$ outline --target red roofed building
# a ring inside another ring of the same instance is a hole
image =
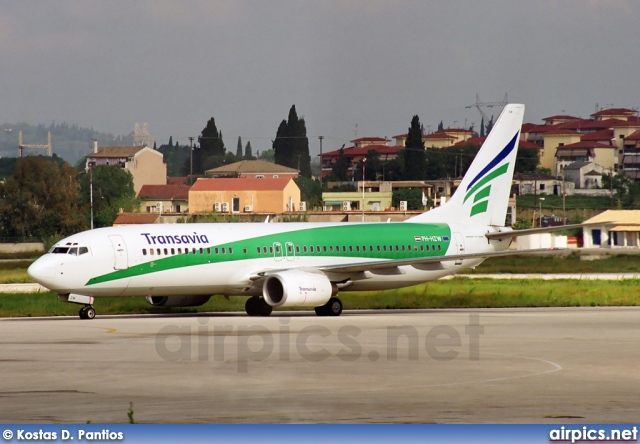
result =
[[[218,212],[225,213],[280,213],[290,211],[300,211],[300,190],[291,177],[283,178],[266,178],[262,179],[250,178],[200,178],[193,185],[189,191],[189,214]]]
[[[137,197],[142,201],[140,210],[148,213],[183,213],[188,212],[189,203],[188,205],[189,191],[190,187],[186,185],[176,184],[172,185],[144,185]]]
[[[367,141],[380,140],[388,142],[386,139],[374,138],[357,139],[351,142],[361,142],[356,145],[347,148],[343,148],[343,153],[348,162],[348,174],[351,178],[358,165],[371,149],[377,152],[381,161],[386,162],[395,159],[400,151],[404,150],[404,146],[394,146],[366,143],[362,143],[363,140]],[[334,166],[340,154],[340,149],[322,154],[322,178],[330,173]]]
[[[94,140],[94,152],[86,157],[86,169],[100,165],[108,165],[117,166],[126,170],[132,175],[133,180],[134,190],[137,195],[144,184],[166,184],[167,170],[167,166],[164,162],[162,153],[145,146],[111,147],[104,147],[98,148],[97,144]]]

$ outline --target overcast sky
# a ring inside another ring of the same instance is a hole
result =
[[[198,137],[210,117],[214,117],[229,150],[235,152],[238,135],[255,150],[269,149],[280,121],[286,118],[292,103],[305,119],[312,153],[319,151],[318,136],[324,135],[324,152],[335,149],[357,137],[389,137],[406,132],[415,113],[426,128],[433,131],[442,119],[445,127],[480,126],[480,115],[474,107],[477,93],[486,102],[502,101],[506,93],[510,102],[526,103],[526,122],[541,123],[541,118],[562,113],[588,118],[598,105],[632,108],[640,107],[640,27],[640,0],[433,0],[352,0],[186,1],[152,0],[94,1],[90,0],[28,1],[0,0],[0,123],[68,123],[125,136],[133,130],[135,122],[148,122],[150,132],[159,145],[170,139],[186,144],[188,136]],[[486,109],[497,116],[499,109]]]

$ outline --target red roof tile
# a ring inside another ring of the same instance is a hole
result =
[[[357,148],[353,147],[344,148],[344,155],[349,157],[362,156],[367,154],[369,150],[374,150],[380,154],[396,154],[405,148],[403,146],[393,145],[392,146],[386,145],[368,145],[366,146]],[[338,157],[339,153],[339,149],[335,151],[327,152],[322,155],[323,158],[330,157]]]
[[[141,198],[160,199],[188,199],[189,186],[177,184],[178,185],[143,185],[137,196]]]
[[[205,178],[199,178],[192,186],[190,190],[195,192],[202,191],[232,191],[255,190],[283,190],[293,178],[286,177],[284,178],[266,178],[262,179],[250,178],[215,178],[211,179]]]
[[[187,183],[187,177],[167,177],[167,185],[179,185],[177,184],[186,185]]]

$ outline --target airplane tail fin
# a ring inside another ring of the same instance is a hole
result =
[[[432,210],[409,219],[408,222],[458,222],[485,225],[504,226],[513,176],[519,138],[525,107],[521,104],[508,104],[503,110],[490,133],[469,168],[456,191],[449,201],[443,205]]]

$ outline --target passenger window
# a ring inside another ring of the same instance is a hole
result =
[[[440,250],[441,252],[441,245],[439,245],[437,247],[439,252]]]
[[[211,247],[207,248],[207,254],[210,255],[211,255],[211,248],[209,248]]]
[[[314,251],[314,247],[312,244],[310,247],[310,252],[313,253]]]
[[[147,255],[147,251],[148,250],[144,249],[142,251],[143,256],[146,256]]]
[[[377,245],[376,247],[378,253],[379,251],[380,253],[381,249],[380,245]]]
[[[246,254],[247,254],[248,250],[247,251],[247,247],[243,247],[243,253]]]
[[[154,250],[152,249],[150,249],[149,252],[152,257],[154,254]]]
[[[217,255],[219,254],[219,250],[216,246],[214,249],[214,253]]]
[[[229,254],[233,254],[233,252],[232,247],[229,247]]]
[[[349,248],[349,252],[353,252],[353,246],[350,245]]]
[[[360,250],[359,244],[357,247],[356,245],[356,252],[359,252]]]
[[[202,248],[200,248],[200,253],[201,255],[204,254],[204,249]]]
[[[168,249],[165,248],[164,251],[164,255],[168,255]]]
[[[256,247],[256,250],[259,255],[261,252],[261,247],[257,246],[259,247]]]
[[[401,248],[401,249],[404,253],[405,249],[405,245],[402,245]]]
[[[270,246],[269,249],[270,254],[273,254],[274,253],[273,246]]]
[[[226,250],[225,247],[222,247],[221,249],[221,253],[224,254],[226,254]]]
[[[329,246],[330,253],[331,252],[333,252],[334,251],[333,246]]]
[[[299,254],[300,252],[300,248],[301,247],[297,246],[295,248],[296,253]]]
[[[196,248],[194,246],[192,249],[192,253],[195,255],[197,252]]]
[[[179,253],[177,254],[182,254],[182,249],[180,248],[178,248],[177,252]]]
[[[327,246],[323,246],[323,252],[325,252],[325,254],[328,250]]]
[[[308,248],[305,244],[305,246],[303,246],[303,250],[305,254],[306,253],[308,252]]]

